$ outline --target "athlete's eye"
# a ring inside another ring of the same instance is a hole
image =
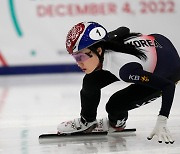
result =
[[[87,53],[84,53],[90,57],[90,58],[94,56],[91,54],[91,51]]]

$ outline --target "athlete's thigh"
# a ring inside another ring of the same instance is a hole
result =
[[[137,107],[141,105],[145,102],[149,103],[148,102],[148,101],[158,97],[160,96],[160,91],[156,90],[157,89],[152,88],[137,84],[133,84],[123,89],[118,91],[111,96],[106,106],[107,108],[111,108],[111,109],[124,111],[126,110],[130,110]]]

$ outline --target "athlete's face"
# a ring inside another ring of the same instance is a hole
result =
[[[75,53],[72,55],[75,59],[77,63],[77,64],[82,70],[83,71],[87,74],[89,74],[94,71],[99,64],[100,63],[99,59],[96,54],[91,51],[92,50],[85,48],[87,49],[84,49],[80,52],[79,53]],[[101,54],[102,52],[101,48],[98,48],[98,53]]]

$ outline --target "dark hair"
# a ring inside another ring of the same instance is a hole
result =
[[[103,63],[105,50],[105,43],[107,42],[101,41],[97,43],[96,43],[89,47],[88,48],[95,53],[98,57],[101,63]],[[100,46],[102,50],[102,52],[100,56],[98,52],[97,51],[97,50]]]
[[[91,50],[98,55],[97,50],[98,47],[101,47],[103,51],[103,53],[107,50],[112,50],[112,51],[124,53],[133,55],[137,57],[142,60],[146,60],[147,58],[146,54],[143,51],[143,49],[136,48],[134,45],[127,43],[129,44],[126,44],[124,43],[126,39],[140,36],[143,34],[139,33],[130,33],[129,30],[130,32],[129,28],[123,27],[121,27],[116,30],[111,32],[109,32],[109,40],[105,41],[101,41],[89,47],[90,51]],[[99,58],[103,59],[102,54]]]
[[[119,52],[133,55],[137,57],[142,60],[146,60],[147,58],[147,57],[143,51],[145,50],[137,48],[133,45],[128,43],[129,44],[125,44],[124,41],[124,40],[130,37],[137,37],[141,35],[140,33],[132,33],[128,35],[124,38],[123,38],[116,40],[112,40],[108,41],[105,43],[105,47],[103,47],[107,50],[110,49],[108,50],[112,50],[116,52]]]

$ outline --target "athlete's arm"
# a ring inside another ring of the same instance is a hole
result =
[[[82,88],[80,92],[81,100],[81,116],[82,116],[89,122],[93,121],[96,119],[97,109],[98,106],[100,101],[101,93],[101,88],[102,88],[114,82],[119,81],[119,79],[114,75],[108,71],[102,70],[97,70],[99,71],[95,71],[89,74],[86,74],[83,80],[83,83]]]

